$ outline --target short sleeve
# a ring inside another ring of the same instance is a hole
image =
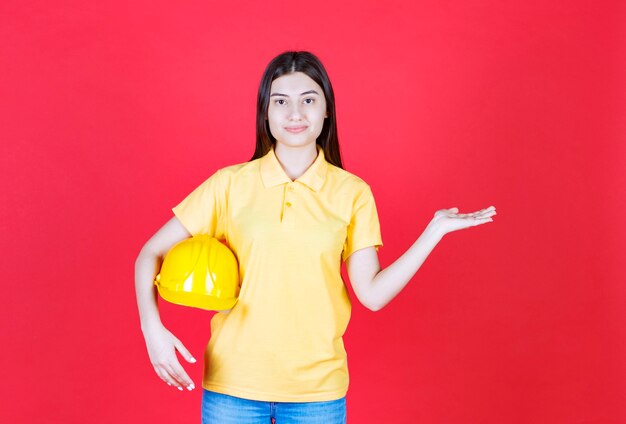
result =
[[[347,234],[342,253],[342,258],[344,262],[353,252],[369,246],[375,246],[377,251],[379,247],[383,245],[381,236],[380,225],[374,198],[370,187],[367,184],[365,188],[361,191],[354,201],[351,218],[347,230]]]
[[[176,206],[172,208],[174,215],[180,220],[183,225],[192,235],[201,234],[208,234],[219,239],[224,239],[224,215],[226,196],[221,179],[220,170],[218,170],[206,180],[196,188]]]

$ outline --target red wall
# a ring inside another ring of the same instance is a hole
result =
[[[349,423],[626,423],[626,272],[624,268],[626,165],[625,9],[619,2],[565,1],[464,1],[304,2],[14,1],[0,5],[0,158],[2,202],[0,208],[3,289],[0,325],[2,340],[1,422],[116,423],[199,423],[201,389],[182,393],[166,385],[153,373],[141,334],[134,293],[134,261],[143,243],[172,216],[170,208],[219,167],[249,160],[253,152],[256,88],[269,59],[287,49],[311,50],[325,63],[336,91],[340,140],[345,167],[371,184],[378,205],[384,245],[379,254],[382,267],[389,265],[419,236],[437,209],[455,207],[467,212],[496,205],[495,222],[446,235],[404,291],[380,312],[368,312],[353,295],[353,315],[345,338],[351,375],[348,406]],[[161,303],[162,322],[199,358],[209,337],[209,313]],[[184,365],[199,388],[202,364]]]

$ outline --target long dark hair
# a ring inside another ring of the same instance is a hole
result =
[[[259,87],[257,99],[256,134],[256,146],[254,154],[250,161],[254,160],[263,156],[270,150],[276,141],[269,130],[269,122],[265,119],[268,112],[271,83],[276,79],[286,74],[297,72],[304,73],[317,83],[323,90],[327,107],[327,117],[324,121],[322,130],[316,142],[324,151],[325,159],[332,164],[343,169],[338,140],[337,132],[334,94],[330,80],[324,67],[319,59],[312,53],[305,51],[286,51],[275,57],[268,65],[263,74]]]

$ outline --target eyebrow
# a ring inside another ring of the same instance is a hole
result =
[[[302,93],[301,92],[301,97],[302,95],[311,94],[315,94],[319,95],[319,93],[314,90],[308,90],[310,91],[306,91]],[[275,96],[280,96],[289,97],[288,95],[279,93],[274,93],[270,95],[270,97]]]

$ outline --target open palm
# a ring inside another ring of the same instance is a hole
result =
[[[436,211],[432,223],[443,235],[458,230],[479,225],[493,221],[492,216],[497,214],[494,206],[489,207],[476,212],[460,214],[458,208],[443,209]]]

